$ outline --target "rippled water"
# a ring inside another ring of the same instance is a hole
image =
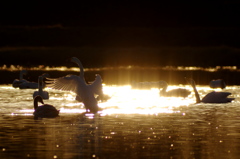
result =
[[[72,93],[46,89],[49,93],[50,99],[45,101],[45,103],[51,104],[61,111],[59,117],[51,119],[44,119],[34,120],[33,115],[33,104],[32,95],[35,90],[27,89],[23,90],[11,88],[11,85],[0,85],[0,158],[7,158],[11,159],[20,158],[64,158],[68,159],[75,158],[239,158],[240,154],[240,97],[240,86],[229,86],[224,91],[232,92],[232,97],[236,98],[232,103],[224,104],[195,104],[195,99],[193,93],[187,99],[179,98],[168,98],[160,97],[158,89],[144,90],[133,89],[129,86],[112,86],[104,85],[104,93],[111,97],[108,101],[98,103],[102,110],[95,116],[91,114],[83,115],[85,110],[82,104],[74,100],[76,96]],[[211,91],[207,86],[197,86],[201,96]],[[170,85],[170,89],[176,87]]]

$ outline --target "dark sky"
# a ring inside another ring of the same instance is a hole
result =
[[[196,27],[201,26],[210,27],[239,27],[239,12],[240,2],[232,0],[228,1],[218,0],[220,1],[196,1],[192,2],[176,1],[155,2],[151,1],[140,1],[136,2],[130,1],[113,2],[91,1],[86,1],[76,3],[68,2],[56,2],[34,1],[26,3],[22,1],[14,2],[1,2],[0,17],[1,15],[1,25],[30,25],[28,26],[37,25],[51,25],[60,24],[64,26],[96,26],[129,27]]]
[[[179,1],[166,1],[162,2],[148,1],[123,1],[119,2],[85,1],[80,1],[76,4],[69,1],[61,2],[58,1],[54,2],[36,1],[28,2],[18,1],[0,2],[0,47],[1,57],[0,65],[5,64],[25,64],[38,63],[45,60],[44,64],[48,64],[52,55],[61,55],[61,60],[69,56],[77,56],[83,60],[88,61],[100,61],[96,54],[98,52],[108,65],[115,64],[119,65],[126,64],[126,65],[135,63],[137,65],[145,63],[147,65],[151,64],[156,65],[160,63],[164,65],[199,65],[203,64],[222,65],[236,65],[240,54],[239,36],[240,32],[240,3],[236,0],[225,1],[221,0],[217,1],[195,1],[191,2]],[[198,62],[199,57],[207,59],[200,54],[208,54],[214,52],[210,57],[215,62]],[[38,57],[39,61],[26,59],[19,55],[25,53]],[[41,56],[47,54],[48,58]],[[99,65],[107,65],[100,62]],[[188,60],[185,59],[193,59],[198,61]],[[159,58],[165,56],[164,60]],[[64,49],[59,49],[59,47],[64,47]],[[89,56],[94,53],[94,57]],[[224,57],[223,54],[228,56]]]

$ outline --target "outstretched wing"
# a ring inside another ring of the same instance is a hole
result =
[[[93,93],[100,95],[102,95],[103,94],[102,89],[102,79],[100,75],[98,74],[97,73],[96,78],[92,84],[91,84],[87,86],[91,88],[89,89],[91,89]]]
[[[52,78],[47,78],[46,84],[47,82],[47,87],[48,87],[59,90],[68,91],[73,91],[71,92],[77,93],[77,92],[78,87],[81,87],[81,84],[85,84],[85,83],[79,76],[73,75],[68,75],[66,76],[54,79]]]

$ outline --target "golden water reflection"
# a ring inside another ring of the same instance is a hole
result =
[[[27,90],[13,89],[8,86],[4,86],[0,87],[1,101],[0,110],[0,158],[67,158],[131,158],[135,159],[140,158],[238,158],[240,154],[239,148],[240,146],[240,124],[239,115],[240,109],[239,104],[240,86],[235,86],[227,87],[226,91],[230,91],[236,99],[234,102],[226,104],[194,104],[195,100],[193,92],[188,98],[171,98],[161,97],[158,90],[154,88],[147,90],[142,90],[132,89],[129,85],[121,86],[110,86],[104,85],[104,93],[111,97],[107,102],[99,102],[99,106],[103,109],[97,115],[81,113],[85,111],[82,103],[75,101],[75,94],[71,93],[47,89],[51,98],[45,102],[53,105],[60,110],[60,116],[52,119],[46,119],[34,120],[32,113],[33,111],[32,94],[34,90]],[[201,97],[212,90],[206,86],[197,86]],[[184,86],[174,86],[170,85],[168,89]],[[190,89],[187,85],[185,88]]]
[[[124,86],[103,86],[104,95],[105,94],[111,97],[107,101],[99,101],[99,106],[102,110],[98,113],[105,114],[151,114],[166,113],[170,113],[179,112],[175,109],[181,106],[186,106],[192,103],[194,103],[194,99],[190,98],[172,97],[161,97],[159,93],[159,89],[155,88],[150,89],[146,90],[133,89],[128,85]],[[60,114],[63,113],[81,113],[85,112],[83,103],[79,102],[75,100],[75,94],[70,92],[59,91],[50,89],[44,89],[49,92],[50,96],[50,100],[45,100],[45,103],[54,105],[56,107],[60,110]],[[34,109],[30,108],[31,109],[23,109],[19,112],[26,113],[32,113]],[[169,86],[169,89],[173,89],[179,86]],[[8,89],[8,87],[5,88]],[[29,102],[28,103],[30,106]]]
[[[172,113],[174,112],[173,108],[185,105],[189,105],[192,101],[192,99],[188,99],[173,97],[169,98],[165,97],[160,97],[159,93],[159,89],[155,88],[147,90],[132,89],[131,86],[123,86],[119,87],[115,86],[110,86],[112,87],[105,87],[104,90],[105,93],[111,96],[111,99],[104,103],[99,103],[100,108],[107,108],[102,111],[102,113],[107,114],[114,114],[118,113],[127,114],[149,114],[168,113]]]

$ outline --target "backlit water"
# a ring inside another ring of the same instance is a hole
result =
[[[103,85],[104,94],[109,95],[111,99],[98,103],[102,110],[97,114],[83,114],[85,110],[82,103],[75,101],[75,94],[51,89],[44,89],[49,92],[50,99],[44,102],[53,105],[61,111],[59,117],[50,119],[41,119],[35,120],[32,115],[33,111],[33,99],[32,95],[35,90],[29,89],[15,89],[10,85],[0,85],[0,159],[33,158],[62,158],[66,159],[85,158],[122,158],[210,158],[240,158],[240,86],[229,86],[223,91],[228,91],[232,93],[231,97],[237,98],[232,103],[222,104],[195,104],[195,98],[193,92],[188,98],[171,98],[161,97],[157,88],[145,90],[132,89],[130,85]],[[197,87],[201,96],[211,91],[208,85],[198,85]],[[178,87],[182,87],[192,90],[191,86],[175,85],[170,85],[168,89]]]

